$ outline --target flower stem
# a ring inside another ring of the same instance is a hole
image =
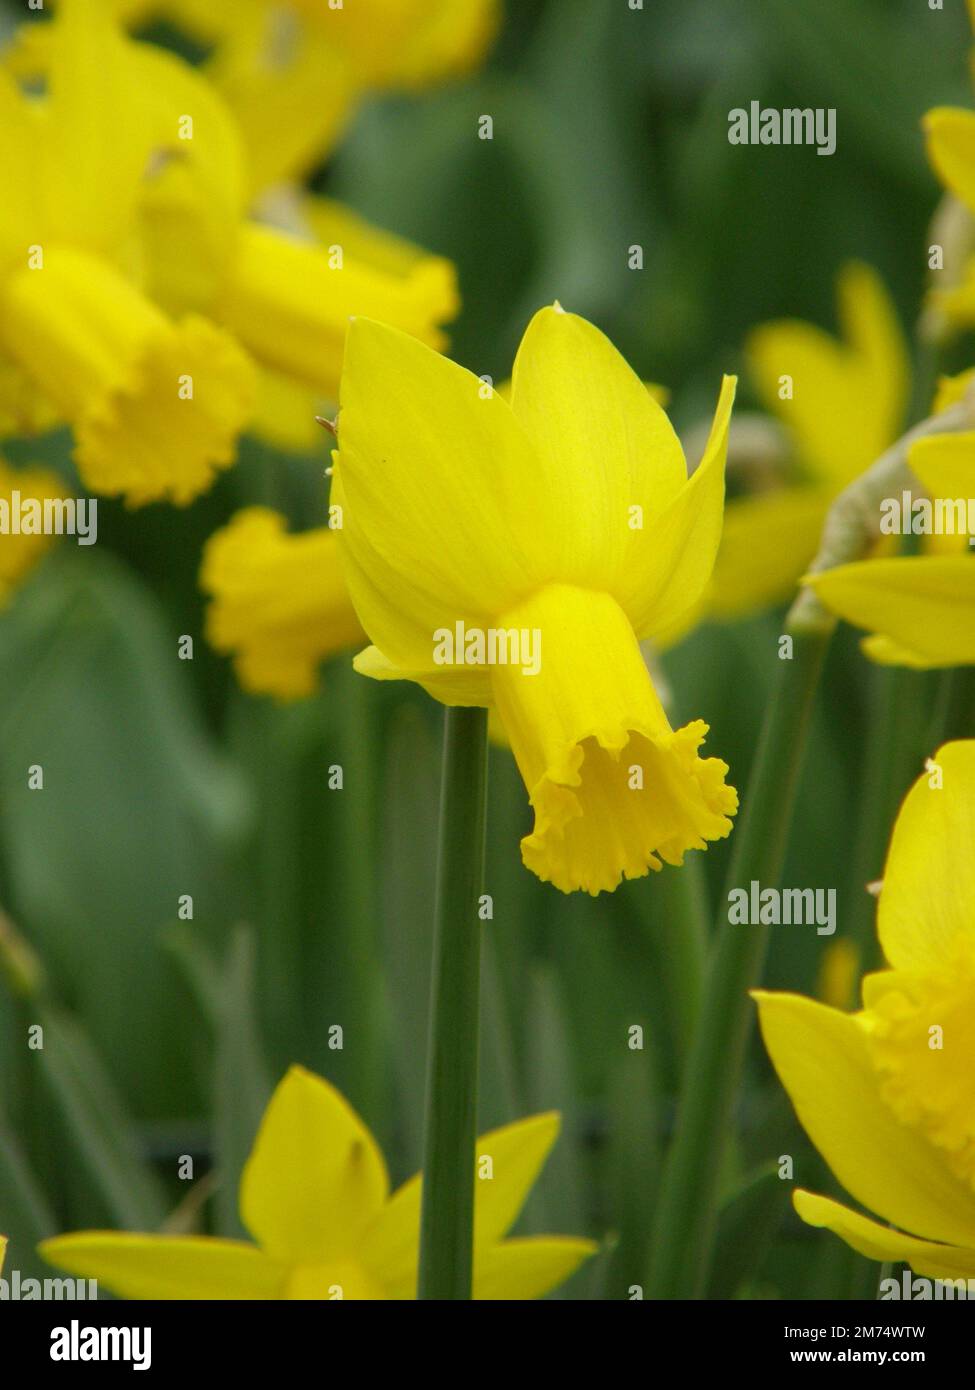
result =
[[[746,926],[729,922],[724,895],[697,1025],[684,1073],[684,1084],[675,1135],[665,1166],[656,1216],[647,1297],[671,1299],[701,1297],[706,1285],[716,1218],[717,1190],[751,1015],[748,990],[758,982],[767,946],[768,928],[755,922]],[[829,619],[795,629],[793,657],[780,662],[735,843],[727,888],[746,888],[756,879],[764,888],[777,886],[783,863],[815,692],[833,624]]]
[[[471,1298],[472,1276],[478,1049],[480,937],[478,902],[483,882],[486,807],[487,715],[484,709],[448,707],[445,713],[443,769],[435,908],[434,945],[425,1124],[418,1298],[462,1301]]]

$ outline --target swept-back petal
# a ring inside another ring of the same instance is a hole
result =
[[[797,995],[756,992],[763,1038],[770,1057],[802,1125],[843,1186],[862,1204],[913,1235],[955,1243],[975,1245],[975,1191],[951,1171],[943,1156],[921,1132],[900,1122],[880,1097],[881,1081],[871,1061],[866,1036],[859,1019]]]
[[[804,1222],[812,1226],[831,1230],[855,1250],[872,1260],[896,1263],[905,1262],[917,1273],[930,1278],[950,1279],[975,1277],[975,1248],[956,1247],[918,1239],[868,1218],[831,1199],[798,1188],[793,1195],[794,1207]]]
[[[384,1160],[369,1130],[336,1089],[323,1079],[293,1065],[278,1086],[265,1113],[241,1182],[241,1215],[245,1225],[267,1253],[282,1262],[319,1265],[355,1254],[363,1233],[382,1208],[389,1189]]]
[[[870,560],[848,564],[809,576],[803,581],[813,587],[827,607],[854,625],[879,633],[927,660],[930,665],[951,666],[975,662],[975,564],[967,554],[947,556],[928,556]]]
[[[878,909],[878,933],[886,957],[892,966],[903,969],[936,967],[950,957],[959,937],[975,938],[975,856],[971,851],[975,841],[975,740],[946,743],[933,756],[942,773],[935,784],[926,772],[914,784],[899,811],[888,851]]]
[[[176,1300],[269,1300],[282,1298],[287,1270],[254,1246],[243,1242],[203,1237],[179,1236],[174,1237],[111,1232],[85,1231],[48,1239],[39,1245],[39,1252],[48,1262],[78,1277],[94,1279],[121,1298]]]
[[[583,318],[549,306],[535,314],[523,337],[514,363],[511,404],[556,484],[552,499],[561,547],[553,579],[617,593],[634,537],[630,508],[641,507],[643,526],[653,532],[656,521],[687,482],[687,468],[681,446],[665,412],[605,335]]]
[[[562,542],[542,462],[509,406],[478,378],[398,330],[357,316],[349,328],[341,390],[339,440],[333,486],[345,511],[341,537],[350,592],[367,632],[391,662],[409,669],[434,668],[432,632],[460,621],[480,626],[550,575]]]
[[[917,440],[910,449],[909,464],[911,470],[920,480],[932,498],[967,500],[975,495],[975,431],[924,436]]]
[[[488,1248],[476,1258],[473,1276],[473,1296],[475,1300],[529,1300],[542,1297],[564,1283],[599,1248],[595,1242],[578,1238],[545,1236],[506,1240]]]
[[[640,639],[668,630],[697,603],[711,579],[722,531],[728,431],[737,382],[736,378],[724,377],[705,452],[696,470],[651,524],[633,533],[624,582],[616,596]]]

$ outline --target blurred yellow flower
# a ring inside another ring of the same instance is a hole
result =
[[[273,184],[300,180],[331,152],[361,100],[371,93],[418,90],[469,73],[481,62],[500,25],[501,0],[348,0],[339,7],[322,0],[114,0],[117,14],[136,26],[162,15],[214,51],[204,68],[230,107],[243,133],[248,152],[250,192],[255,193]]]
[[[176,141],[176,126],[163,128],[161,104],[177,59],[151,60],[123,39],[97,4],[72,0],[56,23],[45,26],[46,92],[39,99],[0,69],[0,148],[5,175],[5,196],[0,221],[0,355],[6,359],[5,375],[16,400],[44,397],[53,407],[32,420],[39,425],[61,418],[74,427],[78,469],[87,487],[137,504],[165,497],[184,504],[210,483],[216,469],[233,462],[235,437],[251,411],[252,366],[230,335],[196,314],[173,323],[139,288],[138,200],[154,152]],[[17,378],[32,384],[26,395]]]
[[[745,348],[750,375],[764,406],[784,424],[793,443],[802,476],[780,488],[731,499],[726,508],[724,531],[706,608],[716,619],[731,619],[789,598],[815,554],[828,508],[835,495],[874,462],[897,436],[906,410],[909,384],[908,354],[895,312],[881,278],[868,265],[852,262],[843,267],[837,282],[837,305],[842,337],[839,341],[812,324],[787,319],[754,329]]]
[[[49,1262],[76,1275],[93,1278],[122,1297],[141,1299],[414,1299],[416,1290],[420,1211],[420,1174],[390,1194],[386,1165],[371,1133],[341,1095],[326,1081],[297,1066],[290,1069],[272,1096],[241,1180],[241,1218],[257,1243],[201,1237],[83,1231],[44,1241],[39,1250]],[[559,1133],[560,1116],[548,1112],[487,1133],[476,1142],[479,1177],[475,1184],[474,1297],[478,1299],[534,1299],[563,1283],[597,1248],[590,1240],[551,1236],[506,1239]]]
[[[842,618],[872,633],[861,645],[873,661],[919,668],[948,667],[975,662],[975,554],[965,533],[927,538],[941,543],[936,553],[900,558],[875,559],[842,565],[804,579],[826,606]],[[966,511],[975,511],[975,432],[927,436],[915,442],[910,453],[910,466],[932,498],[963,503]],[[952,511],[953,522],[961,519]]]
[[[241,686],[254,693],[293,699],[314,692],[320,662],[335,651],[361,644],[364,636],[341,574],[335,533],[326,527],[289,536],[284,518],[268,508],[252,507],[237,513],[228,525],[211,536],[205,548],[199,582],[211,598],[206,617],[206,637],[219,652],[232,655]]]
[[[924,1277],[975,1278],[975,1107],[972,1102],[972,1074],[975,1061],[975,860],[970,853],[975,831],[975,741],[946,744],[934,755],[940,778],[927,773],[913,786],[900,811],[891,841],[878,908],[878,932],[889,967],[864,978],[862,1010],[850,1015],[797,995],[757,992],[761,1026],[768,1053],[807,1133],[846,1191],[881,1220],[871,1219],[834,1200],[799,1189],[794,1194],[795,1208],[806,1223],[831,1230],[861,1254],[878,1261],[904,1261]]]
[[[564,891],[599,893],[727,835],[738,802],[722,761],[697,757],[708,727],[699,719],[673,732],[644,664],[638,640],[663,630],[694,606],[708,582],[721,531],[725,451],[735,381],[725,379],[706,455],[692,477],[667,416],[608,340],[589,323],[556,307],[536,313],[523,338],[515,363],[510,404],[477,377],[389,327],[357,317],[350,328],[341,391],[333,501],[344,508],[340,541],[352,600],[374,645],[356,659],[357,670],[376,679],[414,679],[443,703],[495,707],[535,809],[535,828],[521,843],[525,864]]]
[[[5,606],[16,586],[54,543],[56,537],[46,534],[14,534],[9,531],[0,534],[0,611]],[[42,469],[13,469],[0,457],[0,511],[11,510],[13,493],[18,492],[22,498],[36,499],[42,503],[46,499],[61,498],[64,494],[64,489],[57,475]]]

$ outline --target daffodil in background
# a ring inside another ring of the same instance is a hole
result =
[[[333,498],[344,511],[339,536],[352,600],[374,645],[356,659],[357,670],[376,679],[414,679],[444,704],[495,707],[507,734],[535,812],[534,830],[522,842],[523,861],[538,876],[565,891],[599,893],[728,834],[738,797],[725,783],[726,764],[697,756],[707,728],[699,719],[673,732],[644,665],[638,641],[671,623],[694,605],[708,582],[721,530],[724,461],[734,382],[725,380],[705,457],[690,479],[681,447],[666,415],[605,337],[588,322],[557,307],[539,311],[525,333],[515,363],[510,405],[480,379],[389,327],[358,317],[350,327],[341,391]],[[467,665],[462,651],[445,664],[436,659],[437,635],[458,628],[535,635],[541,649],[536,672],[518,663]]]
[[[337,8],[321,0],[114,0],[119,16],[135,27],[163,16],[213,51],[206,64],[207,74],[232,109],[244,135],[249,153],[249,187],[253,195],[273,185],[302,179],[331,152],[363,98],[376,93],[419,91],[467,74],[481,62],[498,30],[502,11],[500,0],[353,0]]]
[[[90,1231],[45,1240],[40,1251],[49,1262],[71,1273],[97,1279],[105,1288],[130,1299],[413,1299],[416,1293],[421,1181],[419,1174],[391,1194],[384,1158],[362,1120],[328,1082],[299,1067],[291,1067],[271,1098],[241,1180],[241,1217],[256,1244],[208,1237],[148,1235]],[[559,1115],[539,1114],[483,1135],[477,1143],[474,1298],[487,1299],[536,1299],[563,1283],[597,1248],[590,1240],[554,1236],[507,1238],[558,1134]]]
[[[0,537],[0,611],[8,603],[14,590],[55,542],[56,537],[42,532],[17,534],[9,528]],[[13,469],[0,457],[0,507],[12,512],[15,492],[42,505],[44,501],[57,499],[64,495],[64,488],[59,478],[48,470],[39,468]]]
[[[0,102],[5,194],[0,223],[0,355],[4,359],[8,401],[27,402],[19,433],[45,420],[36,396],[51,404],[46,413],[72,424],[76,462],[83,481],[92,491],[124,496],[133,505],[165,497],[183,504],[209,485],[216,470],[234,461],[236,437],[252,410],[254,370],[232,336],[196,312],[171,319],[145,292],[140,259],[139,198],[153,155],[176,141],[176,126],[162,116],[173,96],[177,60],[127,44],[98,5],[72,0],[50,31],[45,93],[39,98],[0,69]],[[201,105],[207,101],[205,84],[197,79]],[[178,75],[180,95],[191,75]]]
[[[871,465],[896,438],[905,415],[909,388],[909,370],[906,346],[890,298],[879,275],[870,266],[853,261],[842,268],[837,281],[837,307],[842,337],[835,339],[819,327],[795,319],[760,325],[750,336],[745,348],[749,375],[765,408],[783,424],[793,445],[797,467],[794,478],[759,493],[731,498],[726,507],[723,538],[704,612],[718,619],[731,619],[787,599],[815,554],[830,502],[851,481]]]
[[[300,698],[315,691],[319,664],[332,653],[362,644],[365,636],[350,600],[341,570],[335,533],[326,526],[297,534],[288,534],[284,517],[270,509],[253,506],[236,514],[230,523],[212,536],[205,547],[200,582],[210,597],[206,628],[208,640],[220,652],[234,655],[236,672],[243,688],[257,694],[270,694],[282,699]]]
[[[975,548],[964,528],[954,535],[933,537],[942,553],[854,562],[810,576],[806,581],[830,610],[872,634],[862,643],[867,656],[878,662],[922,669],[975,664]],[[934,435],[916,441],[910,452],[910,466],[934,501],[961,502],[967,515],[970,499],[975,499],[975,432]],[[952,510],[953,523],[961,518]]]
[[[935,754],[932,768],[916,782],[901,808],[891,840],[878,907],[878,932],[888,967],[863,979],[863,1009],[850,1015],[794,994],[757,993],[761,1026],[767,1050],[803,1126],[845,1189],[880,1220],[870,1218],[832,1199],[799,1189],[794,1193],[795,1208],[806,1223],[833,1231],[860,1253],[878,1261],[903,1261],[924,1276],[944,1279],[975,1276],[975,1110],[972,1103],[972,1071],[975,1058],[975,864],[970,853],[975,831],[975,741],[948,743]]]

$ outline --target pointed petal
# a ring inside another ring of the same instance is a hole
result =
[[[901,1123],[880,1097],[880,1080],[871,1062],[866,1036],[858,1019],[797,995],[756,992],[762,1033],[768,1053],[806,1131],[843,1186],[859,1202],[897,1226],[922,1237],[955,1243],[975,1244],[975,1191],[951,1172],[941,1153],[918,1131]]]
[[[951,666],[975,662],[975,565],[969,555],[929,556],[875,560],[842,565],[806,579],[826,606],[852,624],[880,633],[936,665]]]
[[[365,1229],[382,1208],[389,1188],[384,1160],[366,1126],[334,1087],[301,1067],[293,1066],[278,1086],[265,1113],[241,1182],[241,1216],[248,1229],[270,1256],[287,1263],[322,1264],[354,1252]]]
[[[595,1242],[577,1238],[546,1236],[505,1240],[489,1248],[474,1261],[473,1296],[475,1300],[529,1300],[542,1297],[564,1283],[599,1248]]]
[[[705,592],[712,575],[721,536],[724,508],[725,482],[724,476],[730,419],[737,383],[736,378],[725,376],[705,452],[696,470],[650,526],[633,532],[624,585],[618,599],[640,639],[669,629],[694,606]]]
[[[644,508],[643,526],[651,528],[687,482],[685,455],[667,416],[607,337],[581,317],[550,307],[536,312],[522,339],[514,365],[511,404],[558,488],[552,504],[557,508],[561,546],[556,575],[565,582],[617,593],[635,533],[630,527],[630,507],[635,504]]]
[[[462,619],[468,626],[486,626],[491,611],[500,611],[546,578],[561,541],[540,461],[510,407],[473,375],[395,329],[356,316],[349,329],[341,391],[337,461],[333,483],[345,508],[342,538],[350,593],[368,634],[392,663],[410,669],[434,668],[432,632]]]
[[[831,1230],[855,1250],[872,1260],[908,1264],[914,1272],[932,1279],[975,1278],[975,1249],[958,1247],[920,1240],[872,1220],[829,1198],[798,1189],[793,1195],[794,1207],[804,1222],[812,1226]]]
[[[46,1261],[78,1277],[93,1279],[120,1297],[132,1299],[197,1300],[265,1300],[282,1298],[287,1271],[254,1246],[241,1242],[201,1237],[175,1237],[92,1231],[74,1233],[46,1240],[37,1248]]]
[[[418,683],[435,699],[446,705],[484,707],[490,705],[492,698],[489,672],[483,667],[458,668],[444,668],[442,672],[427,670],[410,670],[395,666],[386,659],[376,646],[370,646],[358,654],[353,661],[354,668],[360,674],[376,680],[408,680]]]
[[[962,499],[966,502],[975,495],[975,431],[933,435],[918,438],[909,451],[909,467],[922,483],[931,498]]]
[[[878,931],[885,956],[892,966],[903,969],[936,967],[950,957],[960,938],[975,939],[975,857],[970,851],[975,842],[975,740],[950,742],[935,752],[934,761],[941,769],[941,785],[933,785],[927,772],[914,783],[899,812],[888,851],[878,909]]]
[[[560,1115],[554,1112],[533,1116],[489,1132],[477,1139],[476,1164],[486,1157],[491,1158],[491,1176],[475,1179],[475,1267],[482,1254],[496,1244],[517,1218],[559,1133]],[[361,1249],[361,1260],[388,1289],[391,1298],[413,1299],[416,1291],[421,1193],[421,1175],[417,1174],[396,1191],[368,1233]]]

